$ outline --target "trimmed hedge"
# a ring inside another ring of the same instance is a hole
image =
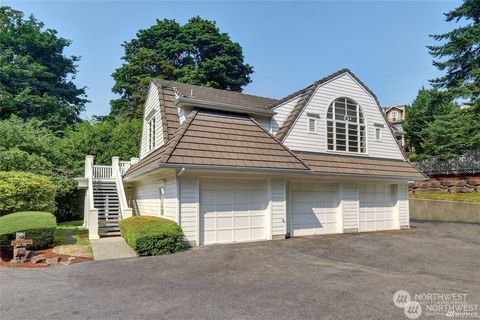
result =
[[[33,244],[27,247],[34,250],[53,247],[56,227],[57,226],[55,217],[53,214],[46,212],[17,212],[0,217],[0,245],[3,249],[10,246],[11,240],[15,240],[15,232],[26,232],[26,239],[33,239]]]
[[[4,172],[0,171],[0,215],[27,210],[32,211],[44,211],[53,212],[55,208],[55,199],[56,189],[54,184],[48,177],[40,175],[24,172]]]
[[[182,249],[182,243],[184,236],[183,232],[179,225],[173,221],[157,217],[149,216],[134,216],[120,221],[120,230],[122,236],[126,241],[139,255],[143,256],[169,254],[177,252]]]

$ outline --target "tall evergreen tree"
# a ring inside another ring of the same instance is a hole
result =
[[[250,76],[253,72],[253,68],[244,62],[242,47],[237,43],[232,41],[228,34],[221,32],[214,22],[195,17],[188,21],[185,25],[181,25],[174,20],[157,20],[156,24],[147,29],[138,31],[136,38],[123,44],[125,55],[121,58],[126,62],[112,74],[115,84],[112,91],[121,95],[119,99],[111,101],[111,115],[116,116],[120,115],[140,117],[147,87],[151,79],[155,77],[209,87],[235,91],[242,91],[242,87],[251,82]]]
[[[438,89],[446,89],[453,93],[455,97],[467,99],[469,103],[476,106],[480,112],[480,0],[464,0],[463,4],[459,7],[445,14],[447,22],[463,22],[464,25],[444,34],[436,35],[432,35],[433,39],[442,43],[438,45],[428,46],[431,55],[437,59],[432,63],[440,70],[447,72],[444,76],[434,79],[430,82]]]
[[[35,118],[45,121],[47,125],[56,130],[62,130],[67,125],[78,121],[80,113],[87,102],[84,88],[77,88],[72,81],[77,72],[76,65],[80,58],[76,56],[65,56],[63,52],[72,42],[57,36],[57,32],[52,29],[45,29],[43,23],[31,16],[25,20],[22,12],[5,6],[0,6],[0,119],[5,119],[15,115],[23,119]]]

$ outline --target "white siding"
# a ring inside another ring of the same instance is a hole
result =
[[[158,89],[155,85],[151,84],[148,91],[147,97],[144,108],[143,122],[141,143],[140,152],[140,158],[144,157],[152,151],[159,147],[163,145],[164,140],[163,135],[162,121],[160,111],[160,104],[158,92]],[[155,116],[156,127],[155,140],[155,149],[149,150],[149,146],[148,121],[152,119]]]
[[[317,90],[287,136],[284,142],[290,149],[299,151],[322,152],[327,152],[326,141],[326,118],[327,110],[332,101],[340,97],[348,97],[359,103],[363,111],[367,126],[367,152],[370,157],[374,157],[396,159],[404,159],[373,97],[348,74],[343,74],[337,78],[318,87]],[[312,133],[307,131],[308,119],[307,112],[320,115],[320,122],[317,126],[317,132]],[[375,131],[375,124],[382,124],[382,141],[375,141],[374,137]]]
[[[188,241],[197,241],[197,234],[198,214],[197,212],[198,208],[198,179],[195,177],[180,177],[180,224],[187,240]]]
[[[272,235],[286,235],[286,219],[287,221],[286,212],[286,184],[284,180],[271,179],[271,199],[272,221]]]
[[[255,122],[256,120],[267,132],[271,132],[271,123],[270,118],[255,118]]]
[[[410,225],[409,220],[409,213],[408,192],[408,185],[407,183],[403,183],[398,185],[398,196],[399,214],[399,218],[400,226],[406,226]]]
[[[275,135],[276,134],[294,107],[297,103],[300,98],[300,96],[298,96],[278,106],[273,109],[277,114],[272,118],[272,124],[271,122],[272,131]]]
[[[131,193],[131,203],[135,215],[149,215],[161,217],[160,202],[160,185],[164,185],[164,217],[172,220],[176,220],[177,214],[177,192],[176,175],[171,175],[164,178],[162,177],[158,177],[146,179],[136,182]]]
[[[353,183],[343,183],[342,194],[342,200],[343,222],[343,229],[358,229],[359,206],[358,195],[358,189],[357,184]]]
[[[164,193],[165,191],[164,206],[164,216],[172,220],[177,221],[177,208],[178,200],[177,183],[176,176],[174,176],[169,178],[165,179],[165,186]]]

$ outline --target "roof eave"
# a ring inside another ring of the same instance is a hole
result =
[[[170,163],[161,163],[157,166],[160,168],[175,168],[196,169],[219,170],[227,170],[243,172],[256,172],[289,173],[305,173],[309,174],[313,172],[308,169],[297,169],[277,168],[255,167],[230,166],[226,165],[198,165],[192,164]]]
[[[203,100],[189,97],[179,97],[174,101],[174,105],[180,107],[186,106],[191,107],[196,107],[204,109],[239,113],[253,115],[262,116],[266,116],[271,117],[277,113],[269,109],[265,109],[243,106]]]

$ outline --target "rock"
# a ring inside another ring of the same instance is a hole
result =
[[[39,263],[43,263],[45,262],[47,258],[42,254],[38,255],[36,255],[31,258],[30,260],[31,262],[36,264]]]
[[[431,187],[431,183],[429,182],[424,182],[421,186],[422,189],[429,189]]]
[[[465,180],[461,180],[459,181],[454,185],[457,187],[464,187],[468,184],[467,183]]]
[[[454,186],[455,182],[454,184],[454,181],[450,180],[442,180],[441,183],[441,185],[447,187]]]
[[[45,260],[45,263],[51,266],[56,266],[58,262],[59,258],[57,257],[53,257],[55,258],[50,258]]]
[[[476,186],[478,187],[474,187],[476,188],[474,189],[476,192],[480,192],[480,186]]]
[[[473,191],[474,190],[466,187],[452,187],[451,189],[450,187],[450,192],[455,193],[468,193]]]
[[[479,186],[480,184],[480,179],[470,178],[472,179],[468,179],[467,182],[469,186]]]
[[[439,188],[441,185],[442,184],[438,181],[431,181],[431,188]]]

